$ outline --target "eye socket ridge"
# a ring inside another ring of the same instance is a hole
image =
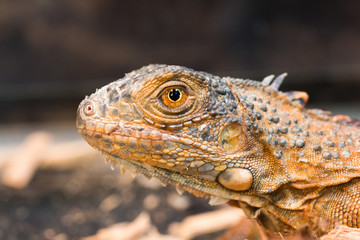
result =
[[[155,96],[160,97],[166,90],[173,89],[177,89],[182,90],[190,95],[192,95],[192,89],[185,83],[181,81],[169,81],[164,83],[160,86],[154,91],[155,95]]]

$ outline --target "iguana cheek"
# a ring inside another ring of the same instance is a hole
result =
[[[253,181],[253,177],[252,174],[249,170],[242,168],[229,168],[231,169],[227,169],[218,175],[218,182],[223,186],[226,188],[236,191],[241,191],[248,190],[251,186]]]

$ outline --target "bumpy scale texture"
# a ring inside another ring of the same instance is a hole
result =
[[[360,129],[358,121],[342,115],[333,116],[328,112],[320,110],[303,108],[309,98],[305,92],[279,92],[278,88],[286,75],[266,77],[262,82],[224,77],[220,77],[179,66],[157,65],[150,65],[125,75],[125,77],[101,88],[81,102],[77,115],[77,126],[84,139],[92,146],[98,149],[112,162],[120,165],[122,171],[126,169],[151,177],[155,177],[166,183],[174,184],[179,191],[187,190],[197,196],[208,197],[213,204],[228,202],[242,208],[248,216],[255,219],[263,226],[271,231],[288,233],[306,226],[312,227],[318,236],[326,233],[339,224],[360,228]]]

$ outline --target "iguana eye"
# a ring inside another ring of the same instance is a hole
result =
[[[169,74],[158,79],[158,78],[148,81],[138,89],[132,93],[135,101],[139,109],[146,117],[146,118],[162,125],[179,125],[179,124],[197,116],[207,102],[208,91],[204,80],[189,76],[184,76],[180,75],[174,76],[174,74]]]
[[[160,97],[161,102],[167,107],[171,109],[175,109],[180,107],[184,105],[187,101],[189,96],[188,95],[187,91],[185,88],[178,86],[180,87],[169,87],[165,89],[162,93]]]

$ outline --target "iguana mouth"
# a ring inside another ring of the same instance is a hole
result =
[[[217,149],[198,143],[190,138],[182,137],[175,136],[165,131],[160,130],[156,128],[149,128],[148,125],[145,129],[142,124],[137,125],[133,123],[128,124],[121,122],[107,122],[106,125],[101,123],[101,119],[97,120],[89,121],[83,121],[85,122],[82,126],[78,126],[78,130],[81,135],[90,139],[99,135],[98,137],[107,138],[113,138],[108,140],[110,142],[118,141],[131,140],[131,139],[136,140],[136,144],[140,144],[140,145],[146,141],[151,141],[153,145],[156,140],[160,144],[165,144],[165,142],[171,142],[175,144],[178,144],[186,148],[195,148],[199,150],[199,154],[210,154],[214,155]],[[128,144],[128,141],[122,144]],[[158,146],[159,148],[162,146]]]
[[[175,185],[176,189],[179,194],[183,193],[185,190],[197,196],[201,197],[210,198],[210,204],[214,205],[226,203],[229,199],[234,199],[237,193],[233,193],[216,182],[207,180],[195,175],[189,175],[170,170],[163,167],[155,166],[140,160],[138,158],[119,154],[120,152],[125,151],[128,147],[129,142],[121,148],[121,146],[116,152],[117,155],[112,154],[113,149],[109,149],[110,146],[106,147],[106,144],[110,145],[114,145],[114,135],[105,134],[104,131],[97,131],[94,129],[90,129],[85,126],[79,128],[78,131],[89,144],[101,151],[101,153],[106,157],[106,162],[110,162],[113,168],[119,165],[121,173],[124,173],[128,169],[134,177],[135,176],[140,173],[149,178],[153,177],[159,179],[162,183]],[[176,142],[185,142],[190,143],[191,140],[180,140],[178,138],[168,134],[162,134],[165,135],[164,141],[169,141],[173,140]],[[99,135],[96,137],[103,140],[107,137],[109,138],[104,146],[96,144],[95,135]],[[129,136],[118,135],[122,141],[126,141]],[[138,140],[144,141],[144,138],[135,138]],[[161,136],[159,135],[156,137],[161,141]]]

